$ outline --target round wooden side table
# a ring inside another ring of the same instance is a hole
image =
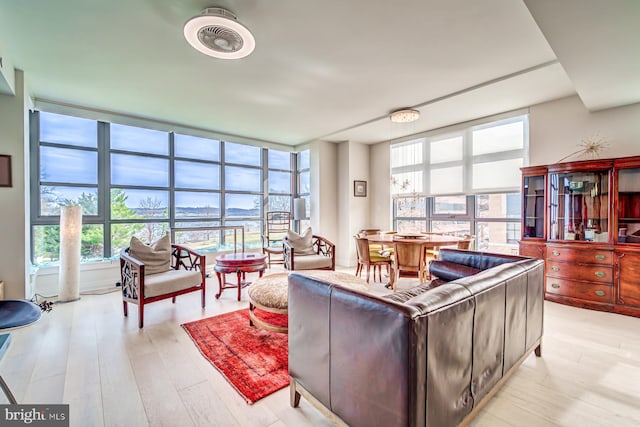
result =
[[[219,284],[219,291],[215,296],[217,300],[220,297],[224,289],[237,288],[237,300],[241,301],[241,292],[242,288],[248,286],[251,282],[245,281],[246,273],[257,272],[261,278],[267,266],[266,260],[268,256],[264,254],[243,252],[241,253],[235,253],[220,255],[216,257],[216,264],[214,268],[216,272]],[[225,274],[237,273],[237,283],[226,282]]]

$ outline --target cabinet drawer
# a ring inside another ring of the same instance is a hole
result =
[[[612,265],[613,261],[613,252],[604,250],[595,250],[583,248],[548,247],[547,252],[547,259],[550,261],[559,261],[579,263],[597,264],[608,265]]]
[[[546,262],[546,273],[547,275],[559,278],[564,278],[594,282],[606,283],[611,285],[613,282],[613,268],[609,266],[591,265],[576,265],[575,263],[559,262],[550,261]]]
[[[613,287],[611,286],[599,284],[589,284],[570,280],[547,276],[546,281],[546,293],[592,301],[607,303],[611,303],[613,300]]]

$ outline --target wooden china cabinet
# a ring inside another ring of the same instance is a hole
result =
[[[542,166],[527,167],[522,169],[522,236],[520,243],[520,254],[545,259],[545,299],[570,305],[625,314],[640,317],[640,156],[613,159],[578,161]]]

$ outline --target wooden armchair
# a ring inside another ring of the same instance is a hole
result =
[[[313,253],[305,254],[296,254],[293,246],[286,236],[283,241],[284,253],[284,265],[286,270],[294,271],[295,270],[309,270],[313,269],[330,270],[335,270],[335,245],[327,239],[317,235],[312,235],[312,241]]]
[[[190,249],[183,246],[172,244],[170,270],[154,274],[145,274],[145,263],[129,255],[129,247],[122,249],[120,253],[121,279],[124,316],[128,316],[128,303],[138,304],[139,328],[143,328],[144,312],[144,306],[149,303],[169,298],[175,303],[176,296],[190,292],[201,291],[201,303],[203,308],[205,307],[206,285],[206,257]]]

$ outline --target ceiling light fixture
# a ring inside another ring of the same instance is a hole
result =
[[[392,111],[389,117],[392,122],[397,123],[408,123],[413,122],[419,119],[420,115],[420,111],[413,109],[400,109],[402,110]]]
[[[222,59],[242,59],[252,53],[255,47],[255,39],[249,30],[237,20],[235,15],[223,8],[207,8],[201,14],[190,19],[184,24],[184,35],[189,44],[197,50],[206,55]]]

